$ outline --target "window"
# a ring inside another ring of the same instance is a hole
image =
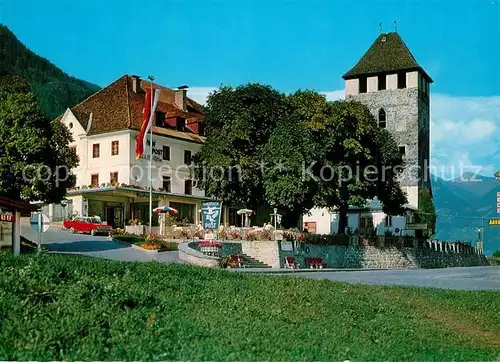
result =
[[[76,150],[77,150],[76,146],[71,146],[73,147],[69,147],[70,154],[71,153],[76,154]]]
[[[378,118],[378,123],[380,128],[386,128],[386,113],[384,109],[382,107],[379,111]]]
[[[200,136],[204,136],[205,134],[205,127],[203,122],[199,122],[198,125],[198,132]]]
[[[171,192],[171,177],[169,176],[162,176],[162,188],[167,192]]]
[[[385,226],[390,227],[392,227],[392,217],[391,215],[387,215],[385,219]]]
[[[162,159],[165,160],[170,160],[170,147],[168,146],[163,146]]]
[[[112,141],[111,154],[114,155],[118,155],[119,153],[119,141]]]
[[[385,90],[386,88],[386,76],[385,74],[383,75],[379,75],[378,78],[378,90]]]
[[[191,152],[192,151],[186,150],[184,152],[184,162],[186,165],[190,165],[192,161],[192,157]]]
[[[191,195],[192,193],[192,180],[187,179],[186,181],[185,179],[185,192],[183,192],[187,195]]]
[[[406,88],[406,73],[404,72],[399,72],[397,76],[398,84],[398,89],[402,89]]]
[[[399,150],[401,155],[404,156],[406,152],[406,146],[399,146]]]
[[[179,117],[177,117],[176,122],[176,129],[180,131],[184,131],[185,129],[185,125],[186,121],[185,118]]]
[[[165,114],[166,113],[157,111],[156,114],[156,126],[162,127],[164,126],[165,118]]]
[[[99,158],[100,156],[100,145],[98,144],[93,144],[93,158]]]
[[[69,124],[69,128],[72,129],[73,128],[73,124],[71,121]]]
[[[91,185],[95,187],[97,187],[99,184],[99,175],[97,174],[92,174],[91,177]]]
[[[118,172],[111,172],[110,175],[110,183],[113,185],[117,185],[118,183]]]
[[[359,80],[359,93],[366,93],[367,91],[367,78],[365,77],[360,77]]]
[[[410,224],[413,223],[413,215],[411,213],[407,213],[406,216],[406,224]]]

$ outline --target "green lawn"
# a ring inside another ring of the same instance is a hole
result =
[[[17,258],[0,253],[0,360],[214,360],[279,360],[365,361],[370,360],[500,360],[500,292],[462,292],[412,288],[360,286],[290,277],[249,275],[221,270],[153,263],[132,263],[53,255],[27,255]]]

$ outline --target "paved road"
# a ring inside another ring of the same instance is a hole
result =
[[[285,273],[291,275],[298,277],[304,277],[314,279],[325,279],[333,281],[339,281],[358,284],[412,286],[441,288],[445,289],[466,290],[500,290],[500,266],[491,266],[487,267],[469,267],[433,269],[411,269],[391,270],[369,271],[337,271],[325,272],[321,271],[315,272]],[[285,275],[277,273],[272,275]]]
[[[42,234],[42,244],[48,248],[49,252],[77,254],[108,259],[126,261],[147,261],[156,260],[162,262],[181,262],[178,256],[178,252],[164,252],[156,254],[144,252],[131,247],[131,246],[115,242],[104,236],[94,236],[82,234],[72,234],[65,230],[60,229],[56,227],[52,227],[46,232]],[[32,231],[29,224],[29,219],[23,218],[21,222],[21,235],[32,241],[37,242],[37,234]]]

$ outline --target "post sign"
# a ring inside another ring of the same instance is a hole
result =
[[[500,219],[491,219],[488,221],[488,225],[491,226],[500,226]]]
[[[41,232],[41,233],[45,232],[49,229],[50,225],[50,219],[44,214],[34,214],[30,221],[31,227],[34,232]],[[38,219],[41,218],[41,220]]]
[[[201,206],[202,225],[204,229],[218,229],[220,225],[220,220],[222,208],[222,202],[204,202]]]
[[[423,230],[427,229],[427,224],[407,224],[406,227],[407,230]]]

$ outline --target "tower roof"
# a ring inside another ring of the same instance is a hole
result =
[[[417,62],[412,54],[398,33],[394,32],[380,34],[368,50],[353,68],[343,75],[343,79],[349,79],[364,75],[374,75],[380,73],[387,73],[405,70],[418,70],[429,82],[433,82],[430,77]]]

